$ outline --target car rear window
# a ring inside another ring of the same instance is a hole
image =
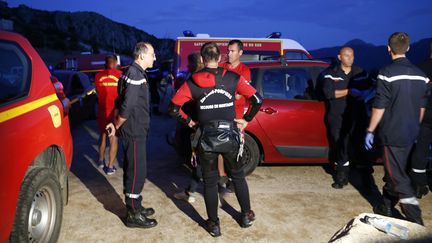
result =
[[[7,41],[0,41],[0,105],[11,102],[20,98],[27,96],[30,88],[31,68],[31,63],[28,57],[21,48],[15,43]]]
[[[286,54],[285,52],[284,58],[287,60],[306,60],[310,59],[305,53],[299,52],[287,52]]]
[[[258,82],[264,98],[294,100],[316,100],[315,82],[319,72],[318,67],[279,67],[275,68],[270,68],[262,69],[260,74],[257,68],[252,70],[252,85],[257,86]]]

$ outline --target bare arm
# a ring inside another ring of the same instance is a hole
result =
[[[425,111],[425,108],[421,108],[420,111],[420,124],[423,120]]]
[[[116,131],[117,130],[120,128],[127,119],[122,117],[118,114],[118,109],[115,109],[114,114],[114,120],[106,126],[106,130],[108,131],[108,136],[110,137],[114,135],[115,135]]]
[[[385,109],[373,108],[372,110],[372,114],[371,118],[367,131],[372,132],[374,132],[382,118],[385,111]]]
[[[119,115],[117,115],[114,120],[113,122],[115,126],[116,130],[123,125],[123,124],[127,119],[122,117]]]
[[[342,90],[335,90],[335,98],[339,98],[347,96],[349,93],[349,89],[344,89]]]

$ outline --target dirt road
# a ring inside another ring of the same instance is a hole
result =
[[[182,166],[173,149],[165,141],[165,135],[174,122],[166,117],[153,117],[148,150],[148,180],[144,188],[143,199],[144,206],[150,206],[156,209],[155,217],[159,223],[157,227],[150,229],[130,229],[124,226],[122,219],[125,213],[122,190],[122,172],[121,168],[113,176],[107,176],[93,164],[97,158],[97,126],[95,121],[87,121],[73,130],[74,144],[74,158],[69,179],[70,194],[69,203],[64,210],[63,224],[59,242],[233,242],[327,242],[337,230],[343,226],[352,218],[363,212],[372,212],[371,204],[377,201],[377,190],[371,193],[366,193],[360,172],[353,172],[351,176],[351,184],[342,190],[331,189],[332,178],[321,165],[303,166],[260,166],[248,179],[251,195],[251,205],[257,216],[255,224],[247,229],[242,229],[235,220],[239,207],[234,194],[228,194],[224,199],[228,202],[218,210],[221,223],[222,236],[215,240],[199,225],[207,218],[202,196],[193,204],[174,199],[172,195],[181,188],[187,186],[189,179],[189,172]],[[430,227],[432,223],[432,197],[429,193],[421,202],[425,224]],[[380,190],[382,186],[383,167],[375,166],[374,180]],[[202,184],[198,191],[203,193]]]

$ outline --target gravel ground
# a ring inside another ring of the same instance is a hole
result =
[[[252,227],[243,230],[236,221],[239,215],[239,206],[234,194],[226,194],[224,199],[227,203],[219,208],[222,236],[214,240],[200,225],[207,218],[202,195],[192,204],[174,199],[173,194],[188,185],[189,171],[182,165],[173,148],[165,142],[165,135],[175,125],[174,121],[166,117],[153,116],[148,149],[148,177],[143,193],[143,204],[147,207],[152,206],[156,211],[155,217],[160,225],[151,229],[131,229],[124,226],[123,219],[125,212],[122,190],[122,168],[113,175],[107,177],[101,169],[96,168],[98,131],[96,121],[87,121],[73,129],[74,147],[74,158],[69,179],[69,204],[65,207],[61,232],[59,242],[220,242],[328,242],[331,237],[351,219],[362,213],[372,213],[372,203],[377,201],[379,191],[382,187],[383,166],[375,166],[374,180],[377,186],[371,192],[365,189],[362,175],[354,170],[351,175],[350,185],[341,190],[331,189],[332,177],[322,165],[295,166],[291,165],[265,166],[258,167],[254,173],[247,178],[250,190],[252,207],[258,218]],[[429,228],[432,223],[432,197],[429,193],[421,202],[425,225]],[[202,193],[203,188],[201,184],[198,191]],[[117,157],[121,158],[121,150]]]

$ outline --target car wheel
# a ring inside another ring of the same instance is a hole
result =
[[[245,174],[248,175],[252,173],[258,165],[260,161],[261,156],[260,155],[260,151],[258,145],[254,139],[249,135],[245,133],[245,142],[243,154],[241,158],[241,161],[245,164],[244,167]]]
[[[62,221],[63,205],[61,194],[61,188],[56,175],[50,170],[46,168],[37,168],[30,171],[25,178],[22,184],[19,196],[13,229],[10,238],[11,242],[56,242],[59,236]]]

